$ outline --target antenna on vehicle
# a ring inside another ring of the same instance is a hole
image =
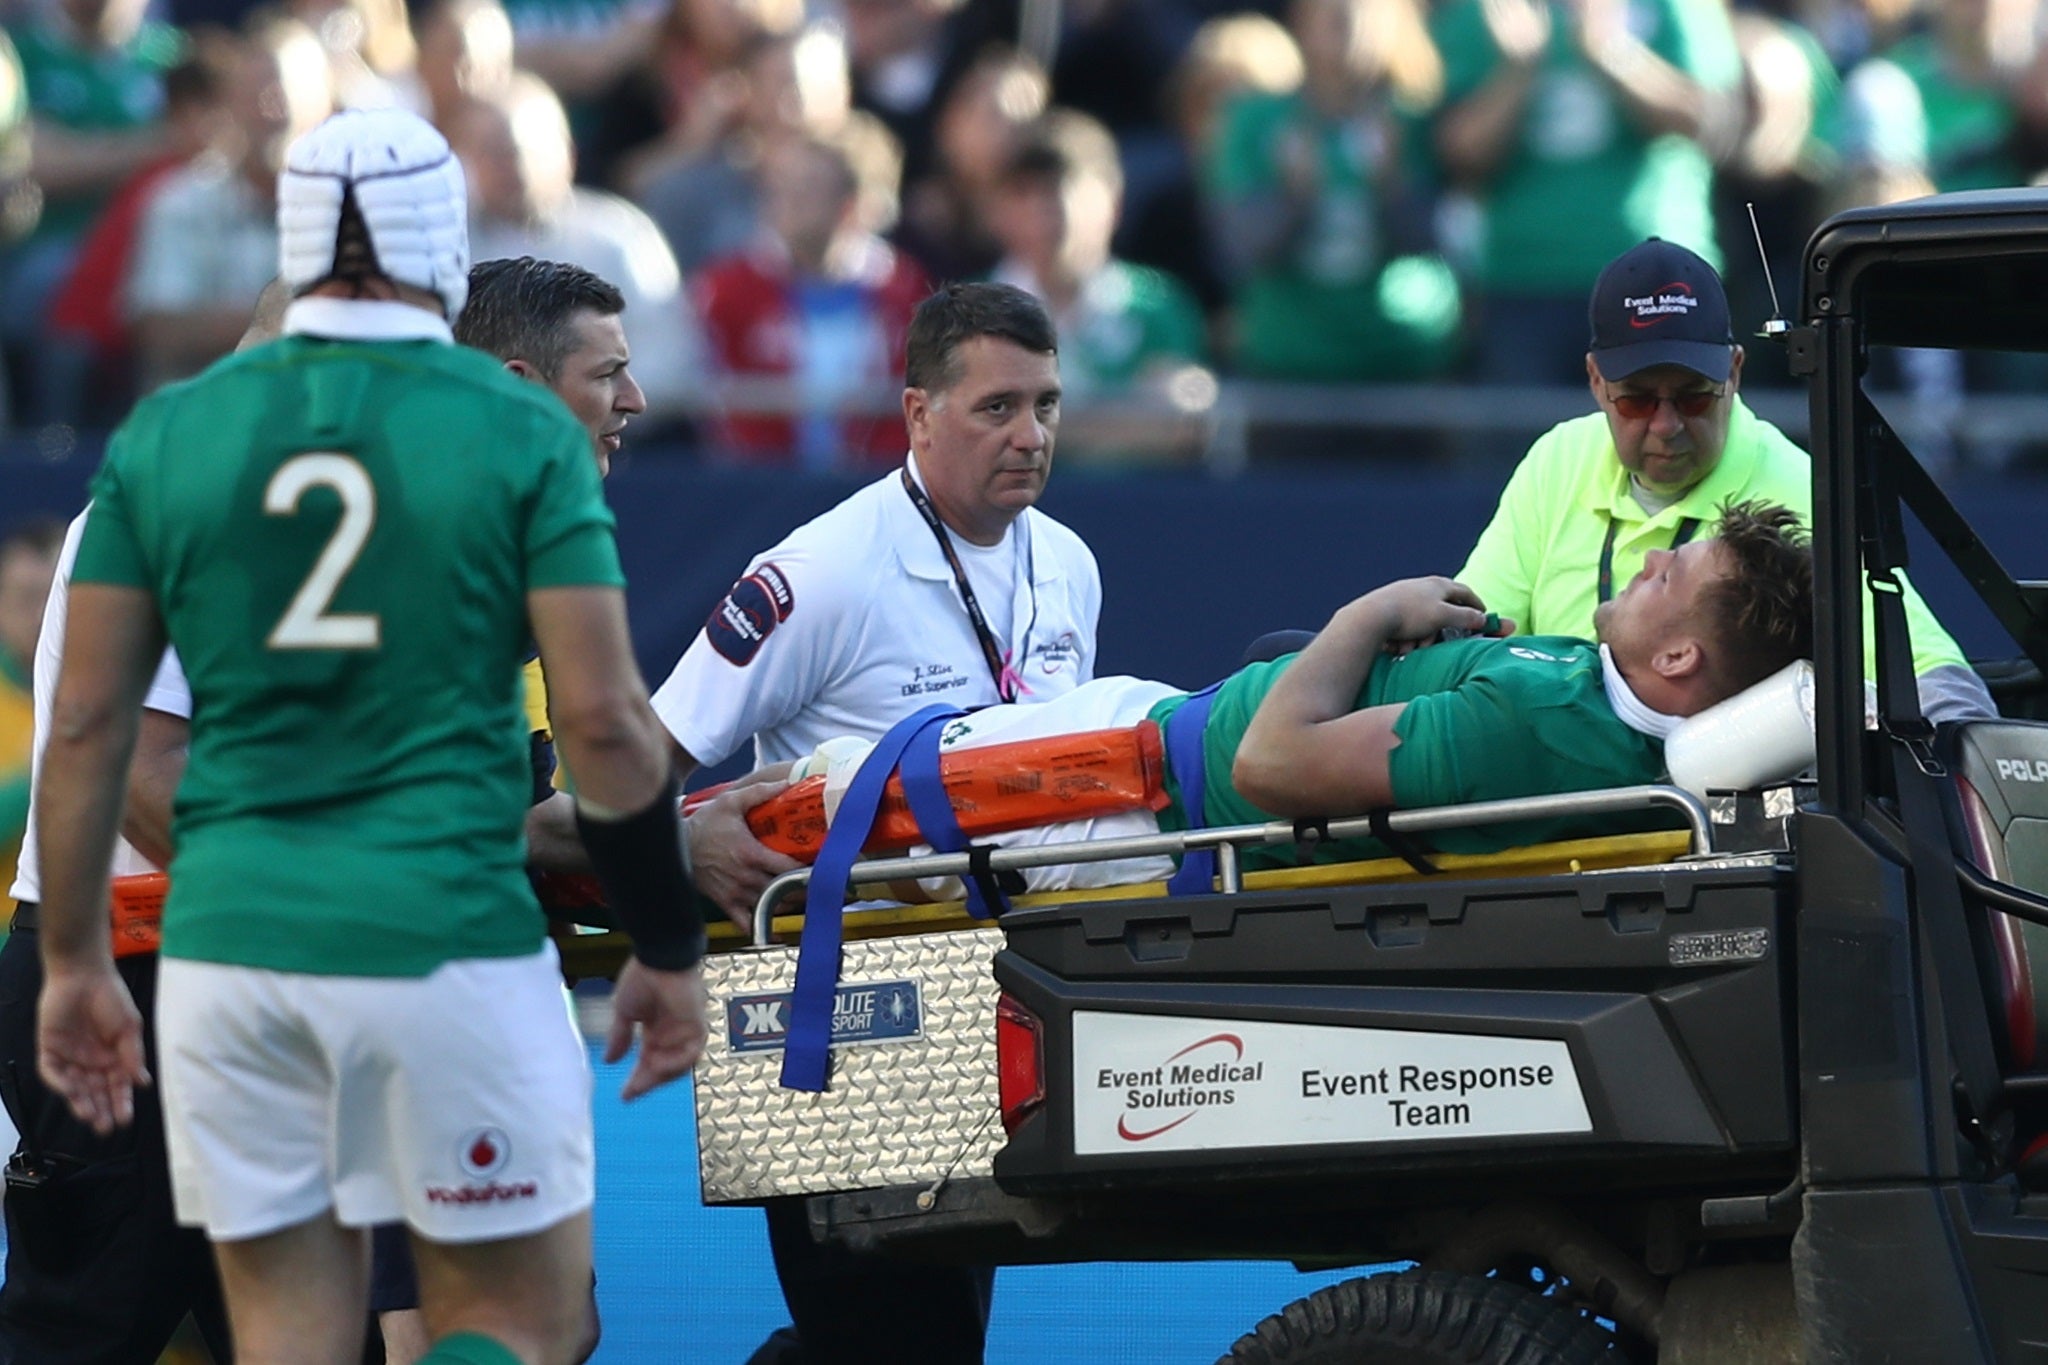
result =
[[[1746,201],[1745,205],[1759,257],[1765,281],[1771,297],[1772,316],[1762,324],[1758,335],[1766,339],[1781,340],[1790,332],[1790,325],[1784,317],[1772,274],[1771,265],[1762,237],[1753,201]]]

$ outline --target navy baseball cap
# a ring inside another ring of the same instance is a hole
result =
[[[1717,383],[1726,383],[1731,371],[1733,341],[1728,303],[1720,276],[1703,258],[1681,246],[1653,237],[1619,256],[1602,271],[1594,287],[1589,308],[1590,346],[1602,377],[1616,381],[1657,365],[1678,365]]]

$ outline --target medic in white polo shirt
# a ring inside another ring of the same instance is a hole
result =
[[[1074,532],[1035,508],[1051,463],[1061,397],[1052,328],[1037,300],[1007,285],[952,285],[920,304],[909,334],[904,412],[912,449],[907,462],[757,556],[717,607],[652,702],[680,749],[683,771],[721,762],[752,739],[757,767],[800,759],[825,740],[846,735],[878,738],[896,721],[934,701],[966,709],[1002,701],[1038,702],[1063,694],[1093,677],[1101,587],[1094,555]],[[700,870],[716,855],[699,844],[692,849]],[[701,888],[718,896],[714,877]]]
[[[1051,466],[1061,395],[1054,328],[1039,302],[1010,285],[949,285],[920,304],[909,329],[903,410],[912,448],[906,463],[757,557],[714,611],[652,703],[679,747],[683,771],[724,760],[752,738],[758,767],[797,759],[838,735],[879,738],[897,721],[934,702],[966,709],[1003,701],[1040,702],[1066,693],[1093,676],[1101,588],[1094,555],[1073,531],[1035,509]],[[981,1361],[993,1281],[992,1268],[954,1264],[909,1274],[876,1258],[818,1246],[810,1237],[800,1199],[765,1206],[778,1272],[794,1322],[753,1358],[769,1361],[799,1340],[805,1361],[896,1360],[965,1365]],[[741,920],[770,877],[797,864],[756,844],[736,821],[725,838],[692,837],[696,886]]]

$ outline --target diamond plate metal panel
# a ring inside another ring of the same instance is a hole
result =
[[[933,1182],[947,1176],[987,1175],[1004,1138],[999,1112],[995,1019],[998,993],[989,964],[1004,942],[1002,931],[994,927],[846,943],[840,981],[915,980],[922,996],[923,1030],[917,1039],[833,1048],[829,1089],[821,1094],[784,1090],[779,1085],[782,1049],[735,1051],[725,1021],[733,998],[792,989],[797,957],[794,947],[718,954],[705,959],[713,1028],[694,1081],[703,1201],[712,1204],[780,1196]]]

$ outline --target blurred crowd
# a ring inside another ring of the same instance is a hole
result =
[[[1805,237],[1832,210],[1939,190],[2026,184],[2048,165],[2048,14],[2037,0],[1270,0],[1245,10],[1238,0],[413,0],[25,0],[0,0],[0,344],[6,427],[110,428],[141,392],[196,371],[232,346],[274,261],[273,181],[285,144],[336,107],[400,104],[432,117],[466,163],[475,260],[526,253],[576,262],[618,284],[648,419],[721,459],[825,468],[895,461],[904,442],[894,394],[911,307],[939,279],[1003,278],[1044,297],[1060,328],[1063,380],[1075,403],[1134,395],[1187,406],[1215,393],[1214,375],[1325,383],[1450,378],[1521,385],[1583,382],[1587,292],[1603,264],[1649,234],[1686,244],[1724,269],[1739,330],[1763,321],[1772,305],[1746,209],[1750,204],[1788,308]]]

